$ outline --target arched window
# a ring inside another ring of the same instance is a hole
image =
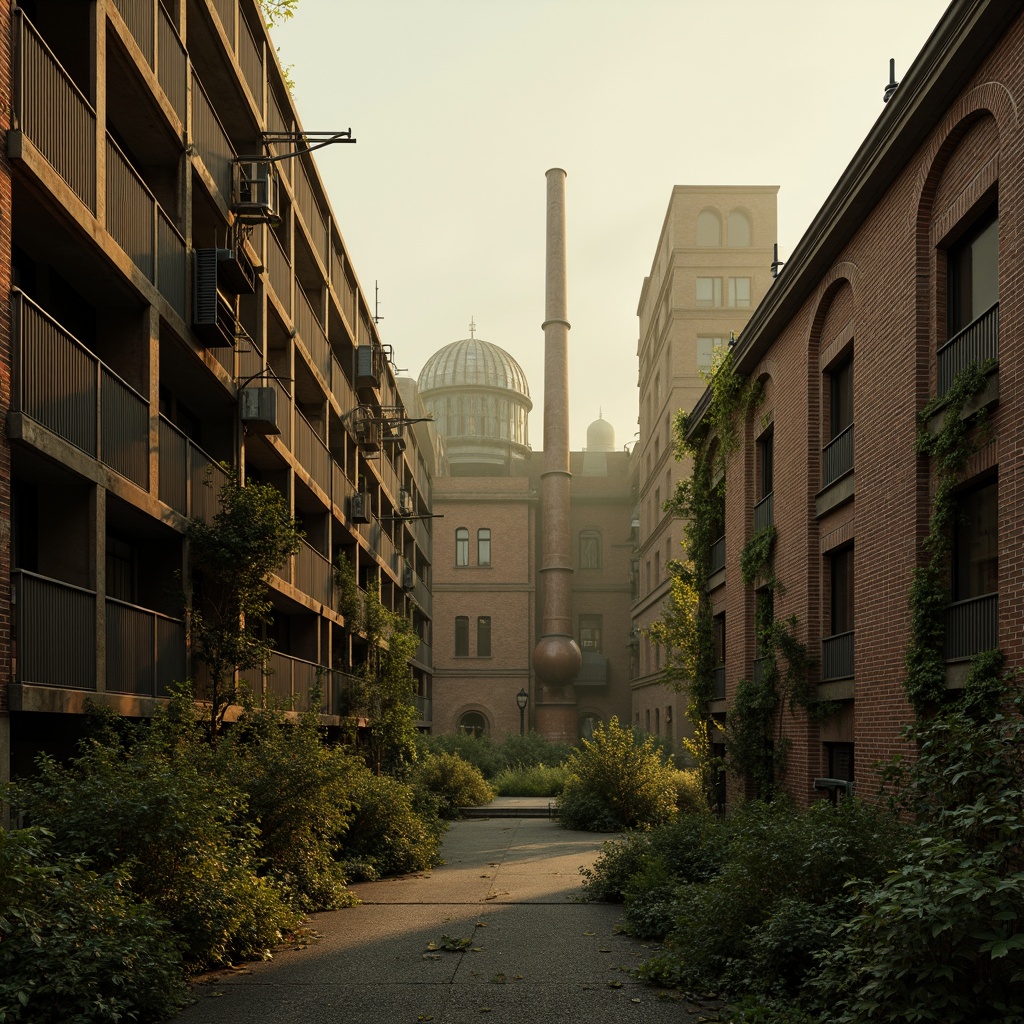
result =
[[[750,218],[743,212],[736,210],[729,214],[727,225],[727,241],[729,247],[749,247],[752,243],[752,234]]]
[[[469,532],[467,528],[457,528],[456,533],[456,566],[468,566],[469,562]]]
[[[477,564],[480,566],[489,566],[491,563],[491,531],[487,528],[478,529],[478,543]]]
[[[595,713],[586,713],[580,717],[579,724],[580,737],[589,741],[593,739],[594,731],[601,722],[600,716]]]
[[[602,564],[601,533],[595,530],[585,530],[579,534],[579,565],[581,569],[600,569]]]
[[[703,210],[697,215],[697,245],[703,247],[721,247],[721,221],[717,212],[710,210]]]
[[[465,713],[459,718],[457,726],[457,732],[478,737],[488,733],[488,726],[486,718],[479,712],[471,711]]]

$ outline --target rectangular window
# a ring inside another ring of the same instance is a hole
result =
[[[835,438],[853,424],[853,363],[851,357],[830,372],[830,438]]]
[[[583,651],[589,651],[602,652],[603,648],[603,615],[580,615],[579,619],[580,641],[580,646]]]
[[[748,308],[751,303],[751,279],[747,277],[729,277],[728,282],[728,306],[734,308]]]
[[[491,531],[487,528],[478,530],[478,545],[477,564],[480,566],[489,566],[491,563]]]
[[[135,548],[129,543],[108,534],[106,540],[106,591],[108,597],[135,604],[137,598],[137,560]]]
[[[854,630],[854,548],[848,547],[829,555],[830,573],[831,635],[836,635]]]
[[[715,336],[697,336],[697,371],[703,373],[710,373],[713,367],[716,356],[724,347],[724,338]]]
[[[713,642],[715,661],[715,667],[724,666],[725,662],[726,646],[726,639],[725,612],[714,616],[712,620],[713,630]]]
[[[826,743],[828,758],[828,777],[852,782],[854,778],[854,743]]]
[[[757,442],[758,470],[758,499],[761,500],[773,492],[773,447],[774,429],[772,425],[761,436]]]
[[[992,218],[949,251],[948,258],[948,336],[952,337],[977,319],[998,301],[998,219]]]
[[[469,562],[469,531],[465,528],[458,528],[456,531],[456,566],[468,566]]]
[[[583,531],[579,537],[579,563],[581,568],[588,569],[597,569],[601,567],[601,534],[596,531]]]
[[[959,601],[998,592],[998,535],[997,484],[995,480],[961,493],[957,502],[959,510],[953,535],[953,601]]]
[[[469,653],[469,616],[457,616],[455,620],[455,657],[468,657]]]
[[[491,616],[482,616],[477,618],[477,657],[491,657]]]
[[[697,277],[696,282],[696,306],[701,307],[722,307],[722,279],[717,277]]]

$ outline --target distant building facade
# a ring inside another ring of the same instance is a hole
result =
[[[521,728],[516,696],[523,690],[529,699],[522,723],[527,730],[533,725],[538,686],[531,660],[539,629],[540,489],[541,455],[530,450],[525,417],[531,406],[527,381],[515,358],[499,347],[475,337],[447,345],[427,361],[418,379],[420,398],[432,415],[447,459],[434,480],[434,512],[445,517],[434,521],[433,606],[433,732],[464,731],[502,737]],[[615,449],[614,429],[601,418],[589,427],[586,451],[570,453],[571,486],[570,527],[573,549],[573,619],[584,662],[575,686],[579,735],[587,735],[598,721],[629,717],[629,520],[632,504],[626,452]]]
[[[632,721],[641,729],[676,744],[685,726],[686,697],[663,684],[664,652],[648,638],[649,627],[659,619],[670,587],[669,562],[682,557],[683,523],[662,510],[680,480],[689,476],[690,463],[675,461],[673,424],[680,410],[691,410],[703,392],[714,359],[724,351],[732,335],[738,335],[772,282],[772,263],[777,227],[777,186],[676,186],[673,190],[649,276],[645,278],[639,301],[639,437],[632,450],[631,472],[637,500],[632,521],[633,552],[631,569]]]

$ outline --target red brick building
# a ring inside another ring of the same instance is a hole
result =
[[[710,706],[715,718],[728,719],[739,681],[759,672],[754,623],[757,594],[740,580],[740,553],[757,528],[771,522],[776,527],[774,619],[796,616],[796,632],[812,656],[812,696],[838,701],[840,711],[819,726],[804,711],[783,714],[782,735],[791,743],[785,784],[802,803],[816,797],[815,779],[851,779],[864,795],[875,791],[875,763],[900,748],[900,728],[914,716],[903,686],[910,624],[909,589],[930,519],[936,482],[934,466],[914,450],[919,414],[929,400],[946,393],[959,370],[976,361],[990,367],[986,388],[975,404],[987,406],[992,439],[972,458],[956,495],[961,517],[952,537],[945,649],[947,686],[960,684],[972,654],[999,645],[1012,667],[1024,663],[1021,542],[1024,531],[1024,347],[1017,343],[1024,303],[1020,258],[1024,75],[1024,4],[1004,0],[955,0],[886,104],[871,131],[740,336],[733,353],[735,369],[765,389],[756,410],[739,425],[739,448],[728,458],[725,472],[724,567],[711,577],[709,590],[723,651],[724,695]],[[701,431],[711,400],[707,391],[696,405],[691,432]]]

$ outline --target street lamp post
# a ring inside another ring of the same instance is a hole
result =
[[[520,735],[524,735],[525,731],[525,712],[529,700],[529,696],[525,688],[522,688],[516,696],[516,700],[520,713]]]

